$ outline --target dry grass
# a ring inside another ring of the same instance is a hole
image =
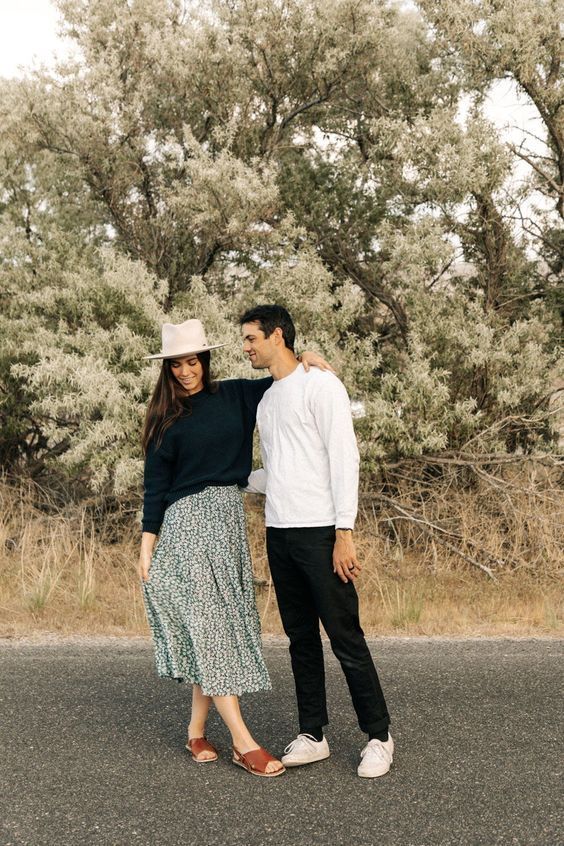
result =
[[[542,539],[530,539],[525,527],[522,534],[536,548],[546,544],[533,567],[528,561],[521,566],[502,566],[504,546],[510,545],[513,556],[524,553],[515,537],[507,541],[505,531],[498,525],[495,532],[492,519],[477,526],[479,502],[470,503],[465,499],[458,503],[469,525],[468,545],[476,556],[476,547],[487,538],[489,553],[499,562],[495,571],[495,580],[412,525],[390,528],[389,516],[383,511],[376,518],[370,509],[362,514],[356,534],[356,544],[363,570],[357,584],[361,610],[361,621],[366,632],[375,635],[464,635],[561,636],[564,632],[564,596],[560,579],[564,562],[561,513],[558,522],[550,522],[547,515]],[[265,630],[276,633],[282,632],[277,612],[275,596],[270,584],[263,540],[262,515],[258,509],[249,512],[249,525],[258,585],[259,609]],[[449,503],[452,516],[456,503],[454,499]]]
[[[555,636],[564,634],[564,607],[560,578],[562,570],[562,494],[551,485],[531,493],[531,480],[520,479],[509,497],[500,492],[492,498],[492,484],[482,484],[471,493],[451,490],[422,499],[412,485],[395,500],[403,511],[424,515],[424,520],[462,538],[456,545],[449,534],[446,547],[426,525],[404,517],[393,507],[376,509],[366,500],[357,531],[357,546],[364,569],[358,584],[363,626],[369,634],[449,635],[536,635]],[[38,508],[36,491],[32,487],[0,485],[0,636],[17,636],[35,633],[136,635],[148,633],[135,569],[139,537],[134,521],[113,540],[112,533],[94,525],[86,506],[65,510]],[[262,514],[258,500],[248,499],[248,521],[263,632],[282,633],[265,553]],[[485,562],[495,576],[495,582],[471,562]]]
[[[38,631],[93,634],[137,634],[146,632],[144,608],[135,573],[138,532],[133,528],[117,542],[105,541],[95,529],[85,507],[72,509],[69,513],[46,513],[36,506],[35,492],[31,487],[15,489],[0,483],[0,636],[19,636]]]

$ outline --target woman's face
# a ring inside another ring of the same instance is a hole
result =
[[[204,388],[203,378],[204,374],[203,366],[197,356],[192,355],[171,360],[170,365],[172,374],[187,394],[194,394],[200,391]]]

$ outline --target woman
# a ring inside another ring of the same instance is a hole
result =
[[[284,766],[253,739],[240,713],[239,694],[270,689],[270,681],[261,651],[260,630],[240,487],[245,485],[251,468],[252,442],[257,406],[272,379],[211,381],[209,351],[225,344],[208,345],[202,324],[196,319],[184,323],[163,325],[163,351],[147,358],[163,360],[162,369],[147,411],[142,443],[146,454],[143,529],[139,566],[147,614],[154,640],[158,674],[193,683],[192,709],[186,746],[198,764],[217,760],[217,750],[205,737],[206,720],[212,701],[232,735],[233,762],[257,776],[272,777],[283,774]],[[311,363],[323,361],[312,354],[305,354]]]

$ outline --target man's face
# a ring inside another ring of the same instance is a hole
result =
[[[257,322],[243,324],[242,328],[243,346],[243,351],[248,357],[253,369],[261,369],[268,368],[273,360],[276,349],[275,342],[275,333],[280,331],[276,330],[267,338]]]

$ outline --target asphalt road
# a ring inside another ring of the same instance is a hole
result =
[[[76,846],[80,844],[170,846],[263,846],[310,846],[321,843],[330,846],[495,846],[557,846],[564,843],[562,816],[562,640],[389,640],[371,642],[392,715],[396,754],[391,773],[369,781],[356,776],[357,755],[363,743],[338,663],[328,655],[328,681],[331,722],[327,732],[332,754],[328,761],[290,771],[277,779],[259,779],[230,764],[228,734],[214,715],[207,734],[219,745],[221,761],[197,766],[183,749],[188,690],[184,685],[155,678],[149,642],[109,640],[41,643],[0,642],[0,835],[2,846]],[[257,739],[277,753],[295,734],[295,710],[291,675],[285,644],[271,643],[265,649],[274,687],[273,693],[244,697],[244,710]]]

